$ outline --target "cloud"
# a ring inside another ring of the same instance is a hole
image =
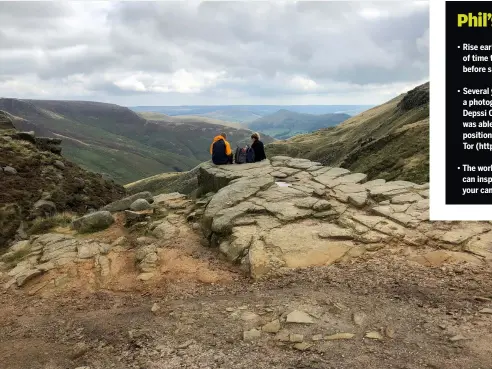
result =
[[[428,79],[429,37],[429,3],[424,1],[404,2],[337,1],[263,2],[123,2],[0,2],[0,95],[29,98],[93,99],[128,105],[221,104],[291,103],[298,100],[304,103],[349,104],[381,103],[388,98],[388,91],[399,93]]]

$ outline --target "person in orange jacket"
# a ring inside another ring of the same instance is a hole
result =
[[[210,148],[210,152],[212,156],[212,162],[217,165],[229,164],[233,164],[233,156],[231,148],[229,142],[225,141],[227,137],[225,133],[222,133],[214,138]]]

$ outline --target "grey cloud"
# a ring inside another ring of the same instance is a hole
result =
[[[265,2],[223,2],[211,1],[198,4],[191,2],[114,2],[101,9],[102,15],[94,22],[80,20],[69,27],[68,19],[79,19],[81,10],[63,2],[0,2],[0,80],[33,73],[44,83],[58,83],[71,75],[84,75],[86,90],[118,96],[132,94],[139,96],[150,94],[123,90],[114,83],[139,72],[160,80],[171,79],[174,72],[184,70],[196,74],[199,82],[201,73],[225,73],[214,83],[202,87],[202,95],[214,95],[223,91],[234,91],[252,96],[267,96],[309,93],[287,84],[291,79],[300,76],[314,81],[326,90],[334,83],[346,83],[358,86],[419,81],[428,77],[428,36],[429,20],[428,7],[415,7],[408,2],[393,2],[307,1],[283,3]],[[63,49],[73,45],[85,45],[86,51],[77,55],[63,53]],[[373,13],[382,12],[383,18],[365,18],[359,14],[362,9],[372,9]],[[140,76],[138,82],[152,85],[152,81]],[[88,1],[87,10],[93,6]]]
[[[2,1],[0,4],[0,19],[4,19],[15,18],[16,20],[37,19],[50,19],[59,18],[70,15],[71,11],[69,6],[64,2],[48,1],[50,2],[28,1]]]

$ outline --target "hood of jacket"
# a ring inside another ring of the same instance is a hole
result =
[[[225,139],[222,135],[218,135],[214,137],[213,142],[214,143],[222,139],[223,140],[225,141]]]

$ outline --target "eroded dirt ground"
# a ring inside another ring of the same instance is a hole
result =
[[[485,369],[492,368],[492,314],[492,274],[489,267],[459,264],[429,267],[407,261],[404,256],[389,252],[348,264],[294,271],[264,282],[253,282],[225,262],[220,261],[214,251],[200,246],[196,239],[186,245],[179,245],[163,250],[167,257],[161,271],[163,278],[158,281],[135,283],[135,276],[127,276],[128,284],[124,283],[124,258],[120,258],[122,274],[117,286],[88,290],[75,283],[63,288],[44,289],[36,292],[36,288],[11,289],[0,294],[0,368],[5,369],[138,368],[147,369],[170,368],[338,368],[400,368]],[[286,315],[294,310],[308,313],[313,324],[286,323]],[[262,326],[277,319],[281,322],[280,331],[272,333],[262,331]],[[260,337],[244,341],[243,333],[255,328],[261,331]],[[335,333],[355,333],[351,339],[329,339]],[[364,337],[370,331],[375,338]]]

